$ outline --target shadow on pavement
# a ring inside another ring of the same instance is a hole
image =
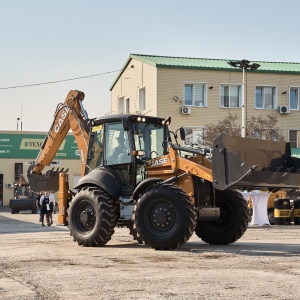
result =
[[[47,224],[44,228],[39,221],[39,214],[33,214],[28,211],[22,211],[18,214],[10,214],[10,208],[5,206],[6,207],[0,207],[0,234],[28,233],[39,232],[67,231],[69,230],[66,226],[62,226],[56,225],[56,219],[54,216],[54,224],[48,227]]]
[[[174,251],[191,253],[197,255],[205,255],[205,258],[217,259],[218,258],[226,258],[227,255],[234,255],[270,257],[291,257],[300,255],[300,246],[298,237],[300,226],[290,226],[277,226],[277,230],[289,231],[290,233],[294,232],[295,243],[290,243],[277,241],[275,242],[271,240],[267,241],[262,237],[256,241],[241,240],[231,245],[210,245],[203,242],[200,239],[195,241],[195,237],[182,246]],[[57,226],[55,225],[42,227],[40,222],[38,220],[39,215],[24,211],[19,214],[11,215],[9,207],[0,207],[0,234],[9,234],[43,232],[57,232],[70,231],[66,226]],[[113,237],[114,243],[112,244],[108,243],[105,247],[112,248],[125,248],[140,249],[145,247],[151,249],[146,245],[142,244],[138,244],[134,241],[125,243],[118,241],[119,237],[117,236]],[[269,236],[272,236],[272,230],[270,230]],[[167,253],[171,251],[160,251]],[[259,230],[259,228],[253,230]]]
[[[271,242],[270,243],[260,242],[241,242],[237,241],[236,243],[229,245],[219,245],[213,246],[208,244],[204,244],[200,242],[189,242],[182,246],[178,251],[185,251],[195,253],[208,253],[208,252],[214,256],[222,256],[225,254],[230,254],[250,256],[275,257],[288,257],[299,256],[300,252],[299,244],[283,244]]]
[[[192,253],[196,255],[201,254],[205,254],[205,258],[209,258],[216,259],[228,256],[229,255],[259,256],[266,257],[291,257],[300,255],[300,251],[299,244],[291,244],[269,243],[236,242],[235,244],[229,245],[212,245],[206,244],[202,242],[187,242],[187,243],[173,251],[179,252],[187,252]],[[150,249],[150,247],[144,244],[138,244],[134,242],[129,242],[126,244],[116,244],[111,245],[109,244],[104,247],[113,248],[123,248],[127,249],[130,248],[135,249],[139,248],[146,247]],[[162,253],[167,253],[172,251],[159,251]],[[158,251],[153,249],[153,251]]]

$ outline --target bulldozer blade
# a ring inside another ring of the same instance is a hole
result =
[[[214,141],[212,160],[212,166],[214,185],[215,189],[223,190],[227,188],[245,190],[266,190],[270,191],[281,190],[291,191],[300,188],[300,159],[291,156],[289,143],[278,141],[271,141],[221,135]]]
[[[59,187],[59,172],[53,171],[49,171],[45,174],[34,174],[28,173],[27,176],[31,189],[35,192],[45,192],[54,193],[58,191]]]

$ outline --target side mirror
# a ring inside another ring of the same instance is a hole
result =
[[[181,140],[185,140],[186,135],[185,137],[185,131],[183,127],[182,127],[178,130],[180,130],[180,136]]]

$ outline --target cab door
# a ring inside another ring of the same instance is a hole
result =
[[[104,142],[104,166],[109,167],[117,176],[120,180],[122,188],[122,193],[124,196],[128,195],[128,196],[132,195],[133,191],[133,177],[132,158],[130,144],[127,131],[124,131],[123,124],[120,122],[116,123],[109,123],[105,125]]]

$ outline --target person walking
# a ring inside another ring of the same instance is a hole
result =
[[[37,210],[39,214],[40,218],[39,216],[39,222],[42,222],[42,215],[41,208],[40,199],[43,195],[45,193],[41,192],[40,192],[36,198],[36,204]]]
[[[45,226],[44,222],[45,216],[46,214],[46,221],[48,226],[52,225],[51,224],[50,217],[50,202],[49,195],[50,194],[46,193],[40,198],[41,211],[42,217],[42,226]]]

